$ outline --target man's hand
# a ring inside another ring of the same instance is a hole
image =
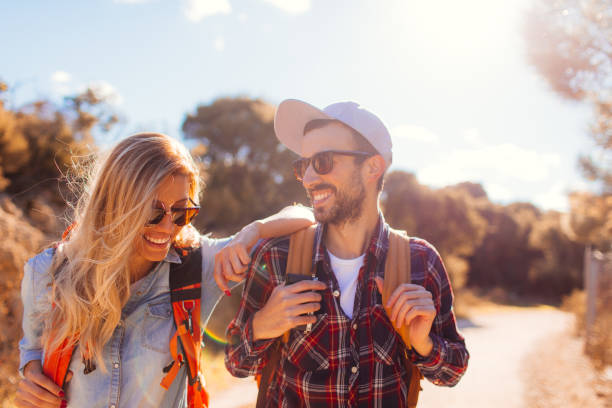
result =
[[[432,298],[432,294],[423,287],[418,285],[405,283],[398,286],[393,292],[384,307],[390,319],[396,330],[404,326],[408,327],[410,344],[421,356],[428,356],[433,347],[433,342],[429,336],[433,321],[436,315],[436,310]],[[382,295],[383,289],[383,279],[376,277],[375,279],[379,291]]]
[[[240,282],[245,278],[248,265],[250,261],[250,250],[260,237],[258,221],[246,226],[222,249],[215,255],[214,278],[219,288],[228,295],[230,295],[228,284],[229,280]]]
[[[324,290],[327,286],[322,282],[310,280],[304,280],[291,285],[280,285],[274,288],[270,297],[262,309],[255,313],[253,319],[253,340],[277,338],[287,331],[297,326],[316,322],[316,316],[304,315],[319,310],[322,297],[319,293],[312,292],[318,290]]]
[[[41,360],[32,360],[24,368],[24,377],[26,378],[21,380],[17,388],[17,396],[14,402],[16,407],[23,408],[57,408],[66,406],[66,401],[63,399],[64,395],[64,391],[42,372]],[[72,373],[68,371],[67,378],[67,382],[71,379]]]

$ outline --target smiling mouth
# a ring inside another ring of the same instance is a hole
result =
[[[331,189],[318,189],[310,192],[310,195],[313,206],[321,205],[331,197],[333,193]]]
[[[150,244],[156,247],[165,247],[169,244],[170,240],[170,238],[169,237],[163,238],[155,238],[150,236],[144,235],[143,234],[143,238]]]

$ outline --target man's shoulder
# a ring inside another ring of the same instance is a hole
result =
[[[433,255],[439,257],[439,253],[433,244],[424,239],[419,237],[411,236],[410,241],[411,254],[420,255],[429,255],[429,256]]]
[[[258,242],[253,250],[254,258],[256,262],[260,259],[265,255],[273,252],[279,254],[283,254],[287,255],[289,249],[290,235],[283,236],[263,239]]]

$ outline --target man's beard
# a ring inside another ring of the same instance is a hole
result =
[[[318,186],[308,192],[312,201],[312,195],[317,189],[328,188],[334,192],[335,198],[335,202],[331,208],[324,212],[315,209],[314,213],[316,221],[322,223],[327,223],[335,225],[342,225],[357,220],[361,214],[366,195],[365,188],[363,183],[357,174],[355,178],[358,181],[348,189],[338,189],[328,184]]]

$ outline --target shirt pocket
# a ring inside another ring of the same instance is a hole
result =
[[[372,334],[374,354],[376,361],[380,362],[388,366],[394,365],[398,360],[398,356],[399,338],[388,317],[382,305],[377,304],[373,307],[371,312]]]
[[[310,332],[306,333],[302,330],[292,329],[288,343],[287,356],[287,361],[302,370],[307,371],[325,370],[329,369],[330,336],[329,329],[329,320],[327,314],[321,314],[317,316],[317,320],[312,326]]]
[[[143,338],[143,346],[148,349],[163,353],[169,352],[169,343],[174,331],[174,325],[172,312],[172,308],[169,297],[163,301],[157,301],[146,305],[142,328]]]

